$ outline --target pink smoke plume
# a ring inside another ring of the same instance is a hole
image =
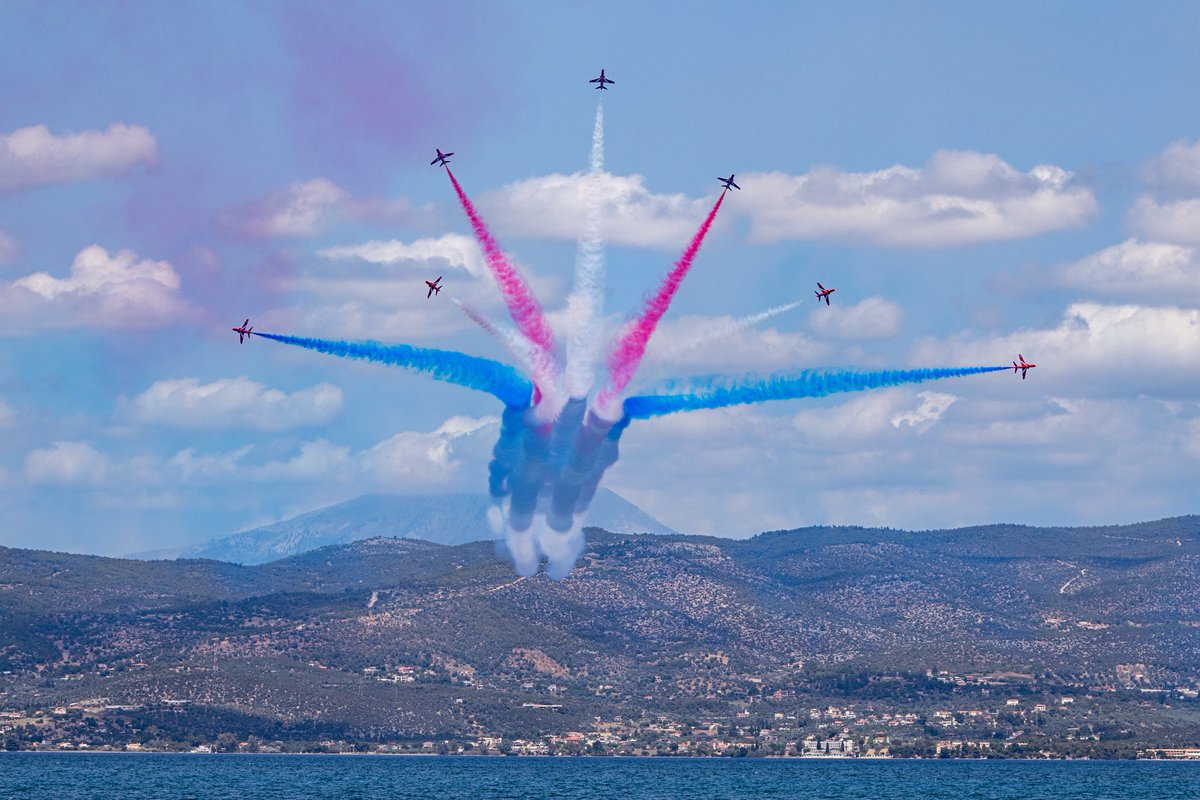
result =
[[[476,237],[484,252],[486,261],[496,280],[514,322],[519,330],[532,342],[546,353],[551,354],[557,352],[554,334],[547,322],[539,303],[534,297],[526,281],[510,263],[470,200],[448,167],[447,172],[462,206],[472,225]]]
[[[611,418],[613,411],[619,412],[619,405],[616,401],[621,392],[625,389],[640,365],[649,341],[659,322],[668,309],[675,293],[688,273],[708,231],[713,223],[725,196],[723,192],[678,261],[661,284],[656,294],[647,300],[641,315],[633,321],[608,355],[608,365],[610,373],[609,385],[597,395],[596,406],[598,412],[606,418]]]

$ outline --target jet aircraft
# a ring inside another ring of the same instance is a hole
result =
[[[1019,363],[1014,360],[1013,365],[1014,374],[1020,369],[1022,377],[1022,381],[1026,379],[1028,369],[1038,366],[1034,363],[1027,363],[1024,358],[1020,353],[1018,357]]]
[[[817,282],[820,291],[814,290],[814,293],[818,302],[823,298],[828,305],[830,305],[830,300],[829,295],[836,291],[835,287],[826,289],[820,282]]]
[[[615,84],[615,81],[606,78],[604,69],[602,69],[599,77],[588,82],[599,84],[595,88],[599,90],[607,90],[607,86],[604,84]]]
[[[252,333],[253,329],[249,324],[249,319],[247,318],[241,327],[232,328],[232,331],[239,333],[239,343],[244,343],[244,340]]]
[[[719,181],[723,183],[726,191],[732,188],[741,190],[739,186],[734,182],[734,175],[732,172],[729,178],[718,178]]]
[[[445,166],[448,162],[448,158],[454,155],[454,152],[446,153],[442,153],[439,148],[435,148],[437,154],[434,160],[430,162],[430,165],[438,165]]]
[[[426,280],[425,282],[428,287],[427,298],[428,300],[434,293],[440,294],[440,288],[441,290],[440,281],[442,280],[442,276],[440,276],[433,281]]]

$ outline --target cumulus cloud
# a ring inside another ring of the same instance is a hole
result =
[[[268,195],[234,210],[223,212],[221,222],[228,228],[251,238],[304,237],[316,235],[332,219],[342,212],[350,197],[349,193],[326,178],[318,178],[305,182],[293,183],[285,189]]]
[[[1020,392],[1003,402],[905,388],[854,395],[834,402],[815,401],[721,410],[634,423],[622,439],[623,456],[607,485],[678,530],[745,536],[765,530],[819,524],[860,524],[925,529],[1004,521],[1046,524],[1106,524],[1168,516],[1188,507],[1195,497],[1194,472],[1200,465],[1200,405],[1194,401],[1169,403],[1146,397],[1070,398]],[[944,384],[957,391],[967,381]]]
[[[902,327],[904,318],[903,309],[897,304],[878,296],[871,296],[853,305],[834,304],[816,309],[810,314],[809,321],[813,330],[822,336],[840,339],[881,339],[896,335]]]
[[[1179,140],[1168,146],[1163,153],[1153,159],[1144,166],[1141,172],[1142,179],[1153,191],[1167,195],[1200,195],[1200,141],[1191,144],[1185,140]]]
[[[1127,215],[1126,224],[1141,236],[1150,240],[1186,244],[1200,244],[1200,142],[1193,143],[1182,140],[1172,144],[1143,167],[1141,176],[1148,190],[1137,199]]]
[[[345,479],[345,476],[353,474],[352,470],[353,462],[351,451],[349,447],[334,444],[322,439],[301,444],[298,454],[286,460],[269,462],[249,470],[250,475],[253,479],[261,482],[276,481],[303,482]]]
[[[56,136],[44,125],[29,126],[0,136],[0,191],[12,191],[37,186],[87,180],[102,176],[122,174],[138,164],[155,165],[158,160],[157,142],[146,128],[135,125],[113,124],[105,131],[92,131]]]
[[[602,221],[601,234],[606,243],[620,245],[678,248],[686,244],[711,208],[712,198],[693,199],[681,194],[655,194],[645,187],[645,178],[639,175],[623,176],[604,174],[597,179]],[[497,229],[519,236],[574,240],[578,237],[586,215],[587,194],[592,180],[586,173],[576,173],[571,175],[555,174],[518,181],[481,196],[479,205]]]
[[[4,230],[0,230],[0,264],[11,263],[17,259],[19,252],[16,241],[8,234]]]
[[[341,389],[325,382],[290,394],[263,385],[244,377],[219,380],[204,384],[193,378],[158,381],[131,402],[130,413],[136,422],[200,429],[249,428],[268,431],[277,431],[329,422],[341,411],[343,398]]]
[[[1196,247],[1157,242],[1142,242],[1131,239],[1078,260],[1058,267],[1055,274],[1063,285],[1092,292],[1115,295],[1128,299],[1156,299],[1160,301],[1200,302],[1200,260]]]
[[[315,236],[337,222],[345,220],[367,220],[383,223],[391,223],[401,220],[429,220],[432,206],[415,207],[408,199],[386,199],[375,197],[356,197],[327,178],[319,177],[306,181],[293,183],[285,188],[220,213],[217,219],[225,229],[238,235],[253,239],[288,238],[303,238]]]
[[[1149,195],[1144,195],[1138,198],[1128,215],[1127,221],[1131,228],[1143,236],[1154,240],[1192,244],[1200,244],[1200,199],[1161,200]]]
[[[378,484],[391,485],[426,486],[446,481],[459,469],[461,462],[455,459],[455,442],[474,433],[490,429],[498,424],[498,417],[473,418],[457,416],[449,419],[433,432],[402,432],[361,453],[357,460],[359,467],[366,478]]]
[[[1200,363],[1200,310],[1167,306],[1111,305],[1081,301],[1068,307],[1059,323],[1051,328],[1026,330],[990,338],[955,337],[947,340],[924,340],[915,348],[914,361],[919,364],[1004,364],[1020,353],[1040,366],[1028,374],[1039,392],[1053,392],[1066,396],[1083,396],[1189,398],[1200,395],[1200,375],[1195,366]]]
[[[60,441],[47,448],[35,449],[28,454],[25,461],[25,474],[30,483],[37,485],[62,486],[97,485],[102,484],[107,476],[109,465],[108,458],[85,441]]]
[[[322,438],[299,442],[281,451],[279,441],[268,446],[246,445],[228,451],[203,452],[193,446],[168,455],[145,453],[131,456],[107,455],[86,442],[56,442],[50,447],[33,450],[26,458],[25,473],[30,484],[119,488],[130,493],[183,490],[189,487],[255,484],[263,488],[276,484],[311,484],[319,489],[354,494],[370,491],[422,491],[462,487],[462,465],[469,460],[474,468],[482,469],[490,453],[498,418],[453,416],[432,431],[402,431],[360,450]],[[469,485],[478,485],[478,474],[468,476]]]
[[[441,338],[474,327],[468,318],[453,308],[448,314],[444,303],[449,297],[503,317],[501,297],[477,244],[469,237],[453,234],[413,241],[374,241],[319,250],[323,263],[281,283],[281,289],[306,298],[293,308],[263,316],[262,325],[285,325],[293,331],[320,331],[322,335],[395,341],[418,341]],[[535,295],[552,308],[562,289],[562,276],[542,278],[514,259],[514,263],[527,278]],[[444,275],[443,292],[436,301],[428,301],[425,280]]]
[[[479,277],[486,275],[487,271],[480,248],[473,238],[460,234],[447,234],[436,238],[424,238],[408,243],[399,240],[373,241],[352,245],[328,248],[318,251],[318,255],[326,259],[341,260],[357,259],[376,264],[403,264],[425,268],[443,264],[446,268],[463,270],[472,276]]]
[[[0,283],[0,325],[10,330],[61,329],[92,327],[118,329],[144,329],[159,326],[177,318],[187,308],[180,294],[180,277],[167,261],[140,260],[132,251],[124,250],[112,255],[100,245],[92,245],[81,251],[72,262],[69,278],[57,278],[45,272],[35,273],[5,285]]]
[[[1022,173],[995,155],[966,151],[938,151],[921,169],[899,165],[869,173],[844,172],[831,167],[819,167],[799,177],[778,172],[746,174],[744,186],[754,188],[738,198],[735,212],[750,217],[752,239],[765,242],[794,239],[826,239],[906,247],[944,247],[1029,237],[1052,231],[1080,226],[1099,209],[1091,190],[1072,182],[1072,174],[1053,165],[1039,165]]]
[[[954,395],[930,391],[918,393],[921,403],[918,408],[898,413],[892,417],[891,422],[893,427],[909,426],[923,433],[935,424],[958,398]]]

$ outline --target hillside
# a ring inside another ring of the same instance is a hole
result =
[[[948,691],[982,691],[972,702],[999,702],[985,687],[1007,692],[1129,694],[1130,709],[1148,692],[1186,692],[1200,685],[1200,517],[1186,517],[1132,526],[1081,529],[998,526],[931,532],[828,528],[772,532],[747,540],[589,532],[587,552],[568,580],[518,579],[490,541],[447,547],[417,540],[373,538],[250,567],[198,560],[145,562],[0,548],[0,669],[0,706],[14,708],[80,703],[92,698],[153,710],[174,702],[234,717],[242,730],[311,732],[352,737],[463,735],[484,730],[523,734],[580,728],[598,717],[731,717],[750,707],[795,715],[832,697],[877,697],[884,686],[896,711],[945,698],[922,675],[943,676]]]

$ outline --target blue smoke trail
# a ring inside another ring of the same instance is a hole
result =
[[[531,383],[511,367],[496,361],[471,356],[458,352],[402,345],[387,345],[372,341],[360,342],[333,341],[256,332],[252,335],[344,358],[361,359],[401,367],[428,374],[435,379],[490,393],[510,407],[525,408],[530,405],[533,388]]]
[[[628,418],[643,419],[678,412],[717,408],[776,400],[820,397],[835,393],[858,391],[982,373],[1006,370],[1007,366],[985,366],[981,367],[935,368],[855,372],[808,370],[798,373],[775,375],[764,378],[746,378],[736,381],[721,377],[698,378],[688,382],[686,392],[681,393],[634,396],[624,400],[624,412]]]

